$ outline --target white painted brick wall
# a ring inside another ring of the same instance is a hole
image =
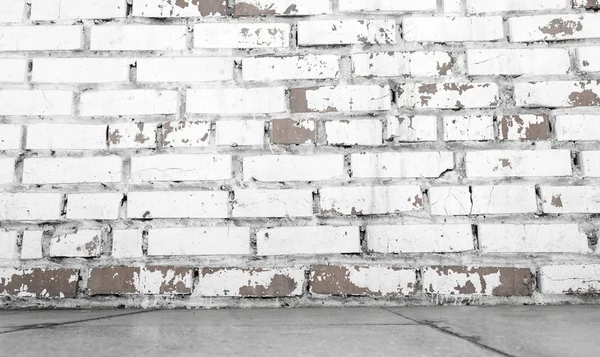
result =
[[[533,177],[556,176],[570,176],[572,172],[571,165],[571,158],[569,150],[537,150],[531,151],[490,150],[486,151],[477,151],[467,152],[465,160],[466,164],[466,172],[468,177]]]
[[[409,116],[388,116],[387,121],[387,133],[386,138],[396,140],[402,142],[410,142],[433,141],[437,141],[437,117],[433,116],[415,116],[411,115]]]
[[[579,156],[580,160],[580,163],[582,167],[583,175],[586,177],[600,177],[600,151],[582,151]]]
[[[265,57],[245,58],[242,63],[243,79],[247,81],[260,81],[289,80],[338,78],[340,57],[336,55],[303,55],[301,56],[277,57]]]
[[[14,183],[15,163],[15,158],[8,158],[0,157],[0,185],[4,184],[8,185]]]
[[[298,46],[305,46],[332,45],[351,44],[370,44],[379,45],[396,43],[396,22],[389,20],[360,20],[346,19],[344,20],[310,20],[298,22]]]
[[[553,107],[562,107],[583,106],[598,105],[598,101],[594,99],[600,92],[600,84],[595,81],[550,81],[548,82],[529,82],[515,83],[515,99],[517,106],[530,107],[540,107],[544,106]]]
[[[282,16],[311,15],[326,14],[331,12],[330,0],[241,0],[236,2],[234,14],[240,16],[253,16],[261,14],[276,14]]]
[[[496,107],[498,104],[498,86],[494,83],[433,83],[429,84],[423,83],[406,83],[398,86],[397,91],[398,91],[396,103],[398,107],[404,108],[425,109],[451,109]]]
[[[510,42],[560,41],[558,40],[565,40],[595,38],[600,37],[600,28],[596,26],[600,18],[600,14],[591,13],[571,14],[528,16],[511,17],[508,19],[509,33]]]
[[[110,149],[144,148],[156,148],[157,125],[153,123],[146,123],[140,122],[136,123],[132,122],[130,123],[118,123],[110,124],[108,130],[108,142]]]
[[[25,0],[0,0],[0,23],[9,22],[20,22],[23,20],[25,12]]]
[[[17,233],[19,232],[14,231],[0,230],[0,259],[7,259],[9,260],[17,258]]]
[[[303,291],[303,286],[302,282],[305,280],[305,274],[303,269],[296,268],[252,269],[220,268],[215,268],[213,272],[201,275],[199,279],[198,287],[195,292],[201,296],[218,297],[226,296],[247,297],[249,292],[254,289],[264,289],[269,286],[280,277],[284,276],[286,280],[291,279],[295,284],[290,292],[285,293],[285,296],[295,296],[302,295]],[[284,292],[277,289],[283,289],[283,286],[276,286],[274,291],[260,297],[274,296],[278,296]]]
[[[289,47],[290,43],[290,25],[283,23],[203,23],[199,24],[195,24],[193,28],[195,48],[228,48],[232,49],[237,48],[276,48]]]
[[[591,46],[589,47],[583,47],[577,48],[578,70],[585,72],[600,72],[600,46]]]
[[[24,160],[23,173],[23,184],[47,184],[70,183],[107,183],[120,182],[122,175],[122,158],[115,156],[106,156],[102,157],[78,158],[28,158]]]
[[[168,155],[138,156],[131,158],[131,173],[130,182],[137,182],[170,181],[193,181],[226,180],[231,178],[231,155],[210,155],[180,154],[182,155],[166,154]]]
[[[504,116],[498,120],[498,137],[502,140],[544,140],[550,138],[550,131],[549,118],[547,115],[525,114],[519,114],[521,115]]]
[[[270,87],[268,88],[254,88],[250,89],[234,88],[210,89],[187,89],[187,112],[201,114],[257,114],[280,113],[287,111],[287,106],[284,87]]]
[[[22,26],[0,27],[0,52],[9,51],[30,51],[53,50],[79,50],[83,48],[83,26],[37,25],[39,26]]]
[[[25,260],[43,259],[42,245],[43,231],[23,231],[23,238],[21,248],[21,254],[20,259]]]
[[[27,61],[24,59],[0,59],[0,83],[21,83],[25,81],[26,77]]]
[[[22,130],[22,126],[17,124],[0,124],[0,150],[16,150],[20,149],[21,145]]]
[[[455,215],[467,215],[471,214],[473,207],[473,202],[471,199],[471,194],[468,186],[445,186],[441,187],[431,187],[428,192],[432,215],[448,215],[446,216]]]
[[[257,255],[263,255],[315,254],[356,253],[360,252],[360,246],[359,227],[347,227],[320,226],[316,227],[283,227],[259,230],[257,233]]]
[[[0,91],[0,115],[23,115],[27,116],[42,115],[68,115],[72,114],[73,91],[63,90],[12,90],[6,89]]]
[[[111,51],[119,50],[123,51],[130,50],[146,51],[153,50],[183,50],[187,48],[186,37],[188,30],[186,26],[161,25],[104,25],[102,26],[92,26],[90,30],[91,34],[91,38],[90,47],[92,51]]]
[[[420,186],[391,186],[387,187],[377,186],[370,186],[368,187],[335,187],[323,188],[319,190],[320,196],[320,210],[322,214],[364,215],[379,214],[389,214],[414,211],[423,209],[423,199]]]
[[[129,82],[129,70],[134,61],[130,59],[122,58],[35,58],[33,61],[31,81],[37,83],[108,83]]]
[[[600,213],[600,189],[595,186],[545,186],[540,186],[540,190],[542,202],[542,208],[544,213],[550,213],[554,214],[565,213]]]
[[[540,267],[539,281],[540,291],[545,294],[560,294],[597,293],[600,289],[600,265],[596,264],[592,264],[568,265],[564,264],[562,265],[550,265]]]
[[[445,171],[454,168],[454,158],[451,152],[387,152],[383,153],[360,153],[351,155],[352,177],[357,178],[385,178],[428,177],[438,177]]]
[[[440,51],[424,52],[421,51],[417,52],[375,52],[352,54],[352,68],[354,76],[374,76],[391,77],[404,75],[425,76],[430,76],[447,75],[452,74],[452,69],[453,61],[449,53]]]
[[[480,250],[485,253],[513,253],[517,252],[532,253],[556,252],[567,253],[588,253],[588,244],[586,235],[580,232],[576,224],[480,224],[478,227]]]
[[[61,210],[62,195],[58,193],[16,193],[0,192],[0,216],[0,220],[60,220]]]
[[[448,224],[440,225],[429,224],[425,225],[406,225],[374,226],[367,226],[366,231],[367,245],[369,250],[381,253],[420,253],[424,252],[433,253],[458,252],[474,250],[474,246],[471,225],[465,224]]]
[[[557,140],[562,141],[591,141],[600,140],[600,115],[559,115],[556,117],[555,128],[555,135]]]
[[[31,124],[27,126],[27,132],[26,149],[33,150],[101,150],[106,149],[106,125],[59,124]]]
[[[87,91],[81,94],[80,113],[83,116],[103,116],[126,115],[142,115],[175,114],[177,111],[177,92],[170,90],[162,90],[141,89],[137,90],[113,90]]]
[[[233,217],[309,217],[313,215],[313,194],[312,190],[302,189],[280,190],[255,190],[248,189],[244,190],[235,190],[235,198],[233,202]]]
[[[148,256],[181,256],[204,255],[246,255],[250,254],[250,247],[249,228],[245,227],[206,227],[202,228],[176,228],[154,229],[149,230],[148,235]]]
[[[504,39],[504,34],[502,17],[497,16],[483,17],[419,17],[415,16],[406,18],[402,21],[403,37],[405,41],[434,42],[493,41]]]
[[[51,239],[49,256],[53,257],[92,257],[100,255],[101,231],[95,230],[80,230],[75,233],[55,236]]]
[[[389,110],[391,106],[390,100],[391,96],[390,90],[388,86],[355,85],[351,86],[320,87],[292,89],[291,95],[291,111],[296,113],[309,112],[341,112],[364,111],[374,111]]]
[[[149,191],[147,192],[129,192],[127,202],[127,217],[130,218],[202,218],[228,218],[228,200],[229,196],[228,192],[220,191]]]
[[[382,123],[378,120],[342,120],[338,121],[329,121],[325,122],[325,127],[327,142],[330,145],[375,145],[373,146],[382,145],[383,141],[382,135],[383,135]]]
[[[114,220],[118,218],[119,209],[123,195],[120,193],[100,193],[96,194],[67,194],[67,211],[66,213],[67,219],[78,220],[83,220],[87,219],[94,220]]]
[[[570,57],[567,49],[555,48],[542,48],[538,49],[495,49],[467,50],[466,54],[468,61],[468,74],[473,75],[540,75],[565,74],[569,71],[570,65]]]
[[[181,82],[198,82],[229,81],[233,80],[233,76],[234,64],[232,59],[217,57],[212,58],[200,57],[173,57],[169,58],[137,58],[137,82],[142,83]]]
[[[487,0],[467,0],[468,8],[469,13],[474,14],[496,12],[521,11],[561,10],[571,6],[566,0],[530,0],[526,1],[512,0],[499,0],[491,2]]]
[[[181,17],[218,17],[226,15],[226,0],[222,0],[207,2],[200,2],[193,0],[180,0],[176,2],[169,0],[135,0],[133,4],[133,16],[138,17],[166,18]]]
[[[210,145],[210,137],[211,125],[209,122],[191,121],[182,121],[178,122],[169,122],[163,123],[163,138],[162,145],[165,147],[205,147]]]
[[[344,159],[343,155],[329,154],[331,155],[276,155],[248,156],[243,158],[243,177],[244,181],[250,181],[254,180],[259,181],[273,182],[286,181],[316,181],[329,180],[343,178],[344,174]]]
[[[537,212],[537,207],[535,187],[532,185],[496,185],[492,186],[472,186],[472,200],[473,204],[471,214],[506,214],[529,213],[533,213]]]
[[[139,258],[143,257],[142,244],[143,246],[143,232],[140,230],[131,229],[127,230],[113,230],[112,235],[112,249],[111,256],[115,258]]]
[[[444,141],[474,141],[491,140],[494,138],[493,125],[493,116],[478,115],[478,116],[473,115],[471,116],[449,116],[443,118],[444,126]]]
[[[261,120],[225,120],[216,122],[216,145],[221,146],[261,146],[264,144],[265,128],[265,123]]]
[[[339,0],[339,10],[344,12],[381,11],[398,11],[402,12],[415,11],[432,11],[436,10],[437,4],[435,0],[423,0],[419,1],[403,0],[379,0],[375,1],[365,0]]]
[[[81,19],[98,19],[121,18],[125,18],[127,9],[126,0],[31,0],[31,19],[36,21],[43,20],[58,20]]]

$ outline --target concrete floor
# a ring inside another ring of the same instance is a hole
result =
[[[317,309],[187,310],[140,311],[126,310],[0,311],[0,355],[5,356],[163,356],[441,356],[544,356],[600,356],[600,306],[508,306],[504,307],[432,307]]]

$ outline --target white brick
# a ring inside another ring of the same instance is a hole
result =
[[[432,109],[452,109],[475,108],[485,108],[498,106],[499,94],[498,84],[492,83],[468,83],[410,83],[400,84],[397,89],[397,98],[396,103],[399,108]]]
[[[236,2],[234,10],[234,16],[241,16],[276,15],[280,16],[291,15],[289,16],[326,14],[331,12],[330,0],[240,0]]]
[[[96,193],[92,194],[67,194],[67,211],[66,213],[67,219],[80,220],[86,219],[95,220],[114,220],[118,218],[119,208],[124,194],[119,193]]]
[[[13,124],[0,124],[0,150],[17,150],[21,148],[22,129],[21,125]]]
[[[462,0],[443,0],[442,6],[444,14],[455,14],[460,15],[462,11]]]
[[[24,231],[21,249],[21,255],[20,260],[43,259],[42,246],[42,240],[44,232],[42,231]]]
[[[529,0],[525,1],[515,0],[497,0],[493,1],[485,0],[467,0],[467,4],[468,12],[472,14],[497,12],[520,11],[532,11],[555,10],[565,9],[571,6],[566,0]]]
[[[257,255],[319,254],[352,253],[361,252],[359,232],[359,227],[346,227],[318,226],[316,227],[284,227],[268,229],[262,229],[257,232]]]
[[[216,145],[221,146],[261,146],[264,144],[265,130],[265,125],[264,121],[258,120],[224,120],[216,122]]]
[[[25,10],[25,0],[0,0],[0,23],[9,22],[22,22],[24,18]]]
[[[571,162],[570,150],[546,150],[524,151],[502,150],[490,150],[484,151],[466,152],[466,169],[467,177],[533,177],[556,176],[568,176],[572,175]]]
[[[122,158],[115,156],[103,156],[105,157],[71,158],[28,158],[24,160],[23,179],[23,184],[42,184],[75,183],[92,183],[90,182],[105,183],[120,182],[122,175]]]
[[[179,155],[171,154],[163,154],[165,155],[144,156],[131,158],[131,182],[168,181],[199,181],[226,180],[231,178],[232,170],[230,155],[213,155],[209,154],[205,155],[183,154]]]
[[[316,87],[308,88],[295,88],[290,90],[291,109],[292,113],[315,112],[327,112],[376,111],[389,110],[391,107],[391,96],[390,89],[387,85],[383,86],[375,85],[359,85],[343,86]]]
[[[143,231],[139,230],[113,230],[112,235],[112,251],[111,256],[115,258],[139,258],[143,257],[142,247],[143,241]]]
[[[33,150],[75,150],[79,149],[86,150],[101,150],[106,149],[106,125],[63,124],[29,124],[27,130],[27,136],[26,149]]]
[[[173,114],[177,113],[178,96],[177,91],[169,90],[133,89],[135,90],[126,90],[86,91],[81,94],[80,105],[80,114],[83,116],[104,116],[127,115],[146,115]]]
[[[133,51],[140,50],[170,50],[174,51],[187,49],[187,35],[188,31],[187,26],[169,25],[105,25],[103,26],[92,26],[90,47],[92,51],[113,50],[129,50]]]
[[[556,214],[567,213],[600,213],[600,188],[596,186],[540,186],[542,205],[542,209],[544,213]]]
[[[600,151],[582,151],[579,156],[581,167],[582,165],[583,176],[588,177],[600,177]]]
[[[0,90],[0,115],[24,115],[28,116],[41,115],[71,115],[72,111],[73,92],[64,90]]]
[[[583,47],[577,48],[578,70],[586,72],[600,72],[600,46],[591,46],[589,47]]]
[[[265,218],[272,217],[309,217],[313,215],[313,195],[312,190],[292,190],[248,190],[236,190],[233,205],[233,217],[261,217]]]
[[[136,60],[137,64],[137,82],[141,83],[146,82],[152,83],[171,82],[200,82],[223,81],[229,81],[233,80],[233,76],[234,64],[233,59],[214,57],[209,58],[195,57],[182,57],[180,58],[139,58]]]
[[[27,64],[27,59],[0,59],[0,83],[20,83],[24,82],[26,78]]]
[[[250,181],[252,180],[274,182],[285,181],[314,181],[338,179],[344,177],[344,159],[343,155],[332,155],[276,155],[248,156],[243,158],[243,181]]]
[[[452,70],[453,62],[451,56],[446,52],[438,52],[378,52],[358,53],[352,55],[352,73],[356,76],[361,76],[394,77],[403,75],[424,76],[435,76],[452,74]]]
[[[425,294],[444,299],[452,295],[465,296],[504,296],[511,297],[532,295],[532,274],[530,268],[517,268],[466,266],[458,265],[460,266],[442,266],[424,267],[421,271],[421,290]]]
[[[514,84],[514,94],[516,105],[524,107],[551,107],[594,106],[600,105],[600,81],[593,80],[589,81],[562,81],[540,82],[522,82]]]
[[[481,224],[478,228],[478,234],[481,251],[485,253],[512,253],[516,252],[529,253],[552,253],[556,252],[573,253],[588,253],[588,247],[587,236],[578,230],[577,224]]]
[[[62,199],[62,195],[58,193],[14,193],[0,192],[0,220],[55,220],[60,219]]]
[[[554,127],[555,136],[558,141],[593,141],[600,140],[600,115],[557,115]]]
[[[410,142],[433,141],[437,141],[437,117],[433,116],[409,116],[388,116],[387,121],[387,139],[402,142]]]
[[[373,178],[414,177],[437,177],[447,170],[454,169],[454,160],[452,152],[386,152],[384,153],[360,153],[351,155],[352,178]]]
[[[511,42],[555,41],[592,38],[596,38],[600,37],[600,27],[597,26],[600,20],[600,14],[590,13],[582,13],[578,14],[563,14],[513,17],[508,18],[509,32],[509,38]]]
[[[282,113],[287,111],[287,101],[284,87],[271,87],[267,88],[228,88],[206,89],[187,89],[187,112],[201,114],[259,114]]]
[[[440,225],[428,224],[426,225],[402,225],[380,226],[367,226],[366,230],[367,246],[369,250],[381,253],[418,253],[423,252],[436,253],[470,251],[474,249],[471,224],[448,224]]]
[[[101,236],[101,232],[97,230],[80,230],[75,233],[52,237],[50,245],[50,257],[94,257],[100,255]]]
[[[582,265],[566,265],[544,266],[540,267],[539,272],[539,282],[540,292],[544,294],[598,294],[600,291],[600,264],[590,264]]]
[[[533,213],[537,212],[537,205],[535,189],[534,185],[496,185],[492,186],[472,186],[472,200],[473,204],[471,214],[506,214],[529,213]]]
[[[428,190],[428,194],[431,207],[431,215],[470,215],[472,210],[473,204],[471,200],[471,194],[468,186],[445,186],[443,187],[432,187]]]
[[[444,141],[470,141],[493,140],[494,136],[493,123],[493,116],[481,115],[479,116],[473,115],[471,116],[454,116],[444,117]]]
[[[459,42],[482,41],[494,41],[504,39],[503,18],[498,16],[492,17],[410,17],[404,18],[402,26],[403,30],[403,37],[405,41],[434,42]]]
[[[327,144],[332,145],[382,145],[383,141],[382,134],[382,123],[378,120],[341,120],[337,121],[326,121],[325,125]]]
[[[110,149],[135,148],[155,148],[157,145],[156,141],[157,133],[157,125],[154,123],[145,123],[141,122],[135,123],[131,122],[129,123],[117,123],[109,125],[108,138]]]
[[[379,45],[396,43],[396,23],[392,20],[366,20],[347,19],[343,20],[307,20],[298,22],[298,46],[338,45],[365,44],[375,44]]]
[[[500,118],[499,117],[498,130],[498,137],[502,140],[546,140],[550,139],[550,127],[548,115],[521,114],[519,115],[506,115]]]
[[[70,25],[66,26],[56,25],[47,26],[41,25],[35,26],[22,26],[0,27],[0,52],[5,51],[16,51],[69,50],[79,50],[83,48],[83,26],[76,26]]]
[[[417,211],[423,209],[423,198],[420,186],[369,186],[367,187],[344,187],[322,188],[319,190],[320,196],[320,210],[321,214],[365,215],[380,214],[391,214],[403,212]]]
[[[339,57],[336,55],[303,55],[301,56],[279,57],[267,57],[245,58],[242,63],[243,79],[246,81],[264,81],[287,80],[316,79],[332,79],[338,77],[339,69]]]
[[[125,0],[31,0],[31,20],[37,21],[42,20],[64,20],[87,19],[100,19],[121,18],[125,18],[127,8]]]
[[[228,207],[229,193],[224,191],[155,191],[151,192],[129,192],[128,197],[127,218],[133,218],[227,218],[228,214]]]
[[[180,0],[176,1],[168,0],[135,0],[133,4],[133,11],[132,15],[135,17],[150,17],[154,18],[173,17],[196,17],[219,16],[227,16],[227,0],[206,1],[188,0]]]
[[[381,11],[396,11],[400,12],[423,11],[435,11],[437,7],[437,3],[436,0],[421,0],[417,1],[409,0],[339,0],[339,10],[344,12]]]
[[[12,231],[0,230],[0,259],[15,259],[17,251],[17,231]],[[2,6],[0,2],[0,7]]]
[[[210,146],[210,142],[211,122],[180,121],[178,122],[167,122],[163,123],[163,140],[162,145],[165,147],[203,147]]]
[[[179,255],[183,256],[196,255],[250,255],[250,231],[248,227],[206,227],[204,228],[181,228],[151,229],[148,234],[148,256],[162,255],[169,256]]]
[[[205,268],[201,269],[201,275],[195,289],[195,293],[201,296],[211,296],[218,297],[222,296],[233,297],[258,297],[262,298],[269,297],[298,296],[303,295],[305,273],[303,268],[295,268]]]
[[[12,184],[14,179],[15,165],[15,158],[6,158],[0,157],[0,185],[7,184]]]
[[[468,73],[471,75],[538,75],[565,74],[569,71],[570,65],[570,57],[567,49],[555,48],[540,48],[538,49],[495,49],[467,50],[467,59]]]
[[[597,0],[573,0],[573,6],[576,8],[599,8],[600,6],[600,2]]]
[[[290,25],[283,23],[203,23],[194,25],[194,48],[228,48],[233,49],[237,48],[241,49],[246,48],[268,48],[272,47],[277,48],[289,47],[290,43]]]
[[[116,58],[33,58],[32,76],[31,81],[37,83],[100,83],[123,82],[129,82],[129,69],[133,61],[129,59]]]

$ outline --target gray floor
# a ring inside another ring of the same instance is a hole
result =
[[[57,311],[0,311],[0,355],[5,356],[235,356],[523,356],[600,356],[600,306],[556,306],[534,307],[514,307],[462,307],[309,309],[191,310],[135,311],[131,310]]]

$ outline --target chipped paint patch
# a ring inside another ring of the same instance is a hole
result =
[[[26,297],[49,298],[72,298],[76,296],[77,292],[78,271],[70,269],[27,269],[23,270],[10,268],[0,268],[0,296]]]
[[[425,293],[448,295],[457,295],[472,294],[494,296],[530,296],[532,293],[532,275],[530,269],[512,268],[474,267],[428,267],[423,269],[422,276],[423,289]]]
[[[201,271],[199,282],[195,293],[204,296],[229,296],[252,297],[273,297],[296,296],[302,295],[305,277],[303,268],[210,268],[203,268]]]

